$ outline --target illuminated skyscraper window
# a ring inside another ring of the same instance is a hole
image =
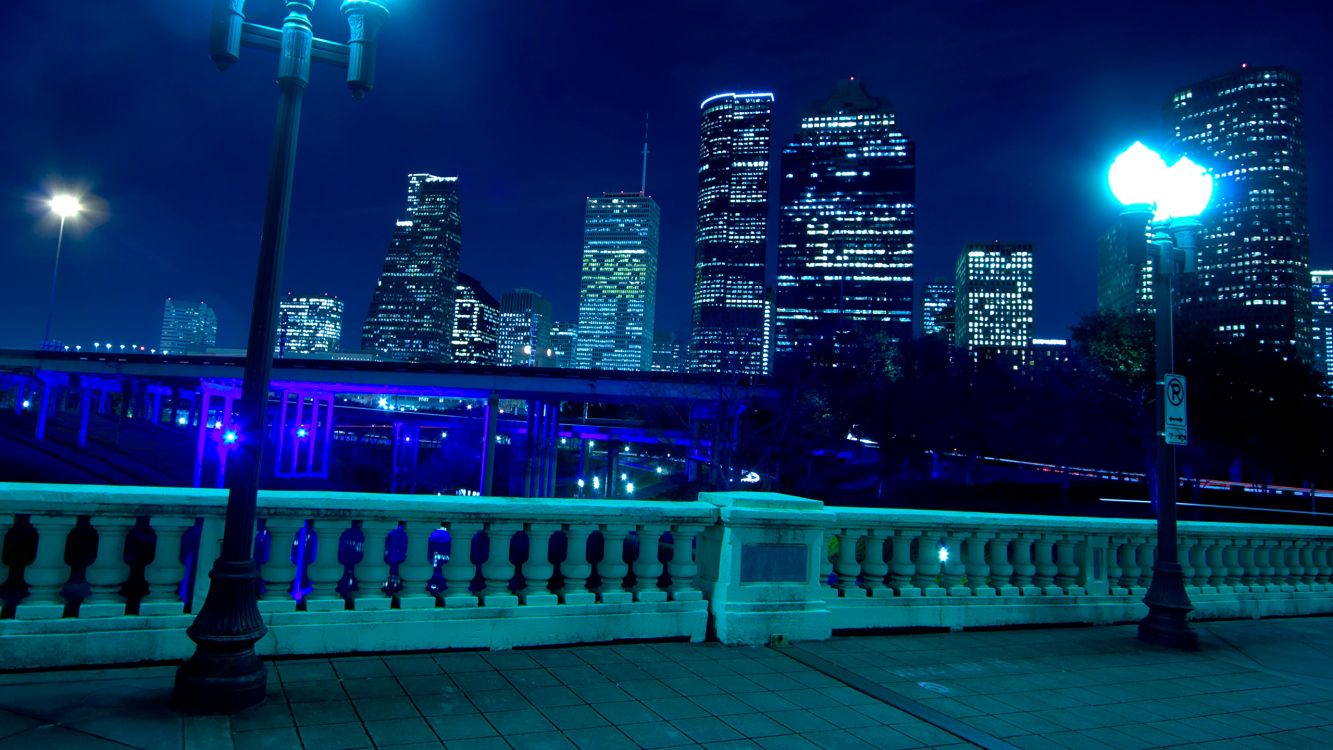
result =
[[[1327,381],[1333,385],[1333,270],[1316,270],[1311,272],[1312,288],[1312,334],[1315,368],[1324,375]]]
[[[493,296],[483,288],[479,280],[459,271],[455,288],[455,309],[451,344],[454,363],[482,365],[495,365],[498,361],[499,305]]]
[[[551,366],[563,369],[572,369],[576,367],[577,323],[566,321],[557,321],[551,325],[550,340],[550,345],[552,352]]]
[[[1027,361],[1032,340],[1034,299],[1033,284],[1033,263],[1034,249],[1032,244],[994,242],[967,245],[958,258],[956,269],[956,323],[955,344],[968,350],[975,360],[1012,359],[1016,365]]]
[[[684,370],[684,351],[674,332],[668,331],[658,331],[654,333],[652,360],[652,372],[680,372]]]
[[[654,328],[660,215],[658,206],[652,198],[640,193],[605,193],[602,197],[588,198],[586,205],[576,360],[580,369],[626,370],[650,371]]]
[[[900,130],[887,98],[871,97],[861,82],[844,79],[829,98],[815,105],[802,119],[799,132],[783,150],[781,166],[780,215],[776,303],[776,349],[779,354],[816,355],[833,365],[867,333],[882,333],[895,340],[909,339],[912,334],[915,198],[914,146]]]
[[[550,360],[552,355],[550,337],[552,318],[552,305],[546,298],[533,290],[520,288],[504,294],[500,302],[499,363],[503,366],[527,366],[546,367],[551,365]]]
[[[940,335],[947,341],[952,342],[954,337],[955,299],[955,283],[942,279],[937,279],[926,284],[921,303],[922,336]]]
[[[341,350],[341,337],[344,303],[333,295],[299,296],[289,293],[279,304],[279,332],[276,350],[279,356],[291,354],[333,353]]]
[[[1115,223],[1099,240],[1097,259],[1097,279],[1098,311],[1110,313],[1149,315],[1154,314],[1153,297],[1153,264],[1148,249],[1148,232],[1150,216],[1147,212],[1122,214]]]
[[[164,353],[178,353],[201,352],[216,345],[217,331],[217,320],[214,311],[207,304],[200,302],[194,304],[178,302],[171,298],[166,298],[164,307],[159,348]]]
[[[770,338],[765,334],[766,298],[765,291],[772,93],[727,94],[710,97],[701,104],[700,161],[698,176],[698,215],[692,313],[691,366],[694,371],[766,374],[770,366]]]
[[[461,248],[461,214],[457,178],[409,174],[408,218],[398,221],[362,331],[362,349],[376,353],[385,359],[416,361],[448,361],[451,355],[455,288]]]
[[[1311,359],[1311,308],[1306,169],[1301,78],[1293,71],[1282,68],[1246,67],[1174,92],[1165,112],[1178,149],[1214,172],[1215,190],[1211,205],[1201,218],[1205,228],[1199,252],[1197,279],[1185,296],[1184,313],[1210,326],[1222,339],[1234,339],[1275,353]]]

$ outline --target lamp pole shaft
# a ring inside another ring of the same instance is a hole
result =
[[[48,301],[48,307],[45,328],[41,348],[46,349],[50,345],[56,287],[59,262],[63,241],[63,233],[67,216],[61,215],[50,289]]]
[[[1174,368],[1174,313],[1178,264],[1176,247],[1168,236],[1160,236],[1156,242],[1153,297],[1155,307],[1156,337],[1155,371],[1157,394],[1154,482],[1157,525],[1157,551],[1150,588],[1144,599],[1150,613],[1139,622],[1138,637],[1145,642],[1186,650],[1198,649],[1197,634],[1188,626],[1187,615],[1193,608],[1184,587],[1183,572],[1178,560],[1176,495],[1177,491],[1176,448],[1166,442],[1166,377]]]
[[[278,78],[280,97],[270,166],[241,397],[237,407],[237,440],[226,466],[226,482],[229,489],[221,554],[210,571],[211,587],[199,614],[187,633],[197,646],[196,652],[177,672],[173,702],[183,710],[204,713],[230,712],[260,703],[266,697],[267,671],[253,647],[267,632],[257,607],[258,568],[252,556],[257,497],[267,425],[267,408],[274,345],[277,301],[290,207],[301,107],[308,76],[313,36],[308,18],[314,0],[287,3],[290,12],[284,23]]]

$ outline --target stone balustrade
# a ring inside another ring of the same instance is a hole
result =
[[[1155,551],[1155,526],[1151,521],[828,507],[817,501],[767,493],[703,493],[697,502],[446,497],[315,492],[261,492],[254,551],[262,583],[258,606],[270,632],[256,647],[266,655],[457,648],[488,648],[652,638],[718,639],[733,644],[824,638],[847,629],[1129,622],[1142,617]],[[207,593],[207,570],[219,552],[226,493],[218,490],[0,484],[0,527],[7,578],[0,588],[0,669],[180,659],[194,650],[184,632]],[[1333,529],[1299,526],[1181,523],[1179,553],[1196,619],[1333,613]]]

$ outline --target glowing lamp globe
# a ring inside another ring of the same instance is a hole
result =
[[[1167,172],[1167,165],[1161,156],[1138,141],[1115,159],[1108,172],[1108,180],[1112,193],[1124,205],[1153,205],[1156,201],[1156,194]]]
[[[82,207],[77,197],[69,194],[57,194],[49,199],[48,204],[51,211],[62,219],[70,218],[76,215],[81,211]]]
[[[1186,157],[1182,157],[1168,169],[1159,192],[1155,221],[1196,217],[1206,209],[1213,191],[1213,179],[1206,169]]]

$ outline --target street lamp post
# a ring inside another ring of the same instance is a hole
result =
[[[63,234],[67,219],[77,216],[82,209],[80,202],[77,197],[67,194],[56,194],[49,199],[48,204],[49,209],[59,218],[59,228],[48,303],[47,317],[41,347],[44,350],[54,347],[51,337],[51,330],[53,317],[56,286],[60,255],[63,243]]]
[[[280,97],[270,167],[241,398],[238,404],[233,453],[225,475],[229,490],[221,554],[210,571],[211,586],[201,609],[186,634],[196,643],[196,653],[177,670],[172,703],[184,711],[221,714],[255,705],[266,697],[267,671],[253,647],[267,632],[257,608],[258,569],[252,555],[257,495],[264,443],[276,318],[276,301],[287,229],[301,106],[312,60],[347,68],[347,84],[357,100],[373,87],[375,36],[389,11],[380,0],[345,0],[340,7],[350,27],[350,41],[345,45],[314,38],[310,19],[315,0],[284,0],[288,13],[280,30],[245,22],[243,12],[244,0],[216,0],[209,52],[221,71],[237,61],[241,45],[277,51],[279,57],[278,82]]]
[[[1150,587],[1143,600],[1150,612],[1139,622],[1138,637],[1146,642],[1189,651],[1198,649],[1198,636],[1186,620],[1193,607],[1184,586],[1183,571],[1178,559],[1176,502],[1178,485],[1176,469],[1176,444],[1168,439],[1167,409],[1168,381],[1174,367],[1174,315],[1179,277],[1194,268],[1197,232],[1202,227],[1197,217],[1206,207],[1212,192],[1212,178],[1205,170],[1184,157],[1168,168],[1161,157],[1138,142],[1114,161],[1108,176],[1112,191],[1125,206],[1124,216],[1152,217],[1152,235],[1148,256],[1153,264],[1153,300],[1155,308],[1155,378],[1157,397],[1154,479],[1155,508],[1157,520],[1157,553]]]

